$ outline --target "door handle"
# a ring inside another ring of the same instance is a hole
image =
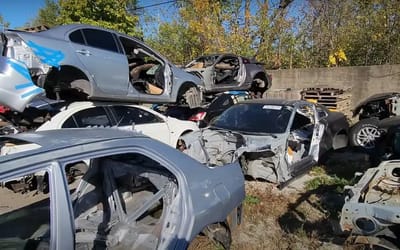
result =
[[[76,54],[77,53],[87,56],[90,56],[91,54],[89,50],[83,49],[81,50],[76,50]]]

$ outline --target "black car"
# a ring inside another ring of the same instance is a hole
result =
[[[400,115],[400,93],[396,92],[390,92],[388,93],[382,93],[373,95],[363,101],[354,108],[353,113],[354,117],[358,115],[359,121],[351,128],[349,136],[349,141],[352,146],[360,147],[372,152],[376,147],[376,142],[388,128],[400,123],[400,118],[393,118]]]

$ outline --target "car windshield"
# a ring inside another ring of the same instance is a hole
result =
[[[225,111],[217,118],[212,122],[210,128],[219,129],[224,129],[246,133],[269,134],[283,133],[286,131],[293,108],[291,106],[273,105],[258,103],[247,103],[243,104],[236,104]]]

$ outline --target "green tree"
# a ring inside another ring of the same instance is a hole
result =
[[[58,3],[58,2],[51,0],[46,0],[45,2],[45,6],[39,10],[36,18],[31,22],[31,26],[35,26],[44,25],[48,27],[52,27],[60,24],[59,23],[56,18],[58,17],[60,13],[60,9]]]
[[[89,24],[115,30],[134,36],[142,37],[142,33],[138,25],[139,17],[131,14],[131,10],[135,8],[136,4],[136,0],[59,0],[60,10],[60,15],[57,21],[62,24],[81,23]]]

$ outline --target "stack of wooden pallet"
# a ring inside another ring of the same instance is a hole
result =
[[[351,96],[350,89],[326,88],[305,88],[301,93],[302,99],[317,103],[326,106],[329,110],[342,112],[348,117],[352,117],[351,108]]]

